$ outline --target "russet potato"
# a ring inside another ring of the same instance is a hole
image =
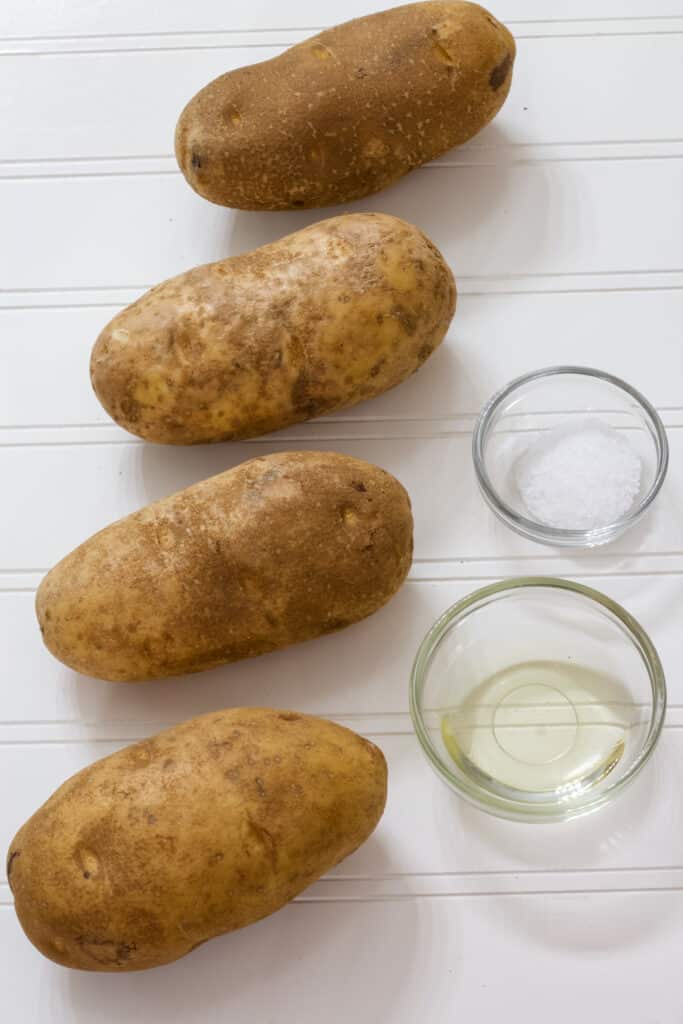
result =
[[[159,501],[105,528],[73,551],[46,575],[37,592],[36,611],[45,644],[58,659],[81,673],[113,681],[139,681],[189,673],[271,651],[349,626],[379,609],[400,587],[410,567],[412,554],[412,520],[409,497],[392,475],[359,459],[330,452],[286,452],[256,458]]]
[[[210,938],[243,927],[278,910],[367,839],[382,815],[386,796],[386,764],[381,751],[370,742],[336,724],[298,713],[259,708],[215,711],[182,724],[95,762],[64,783],[17,833],[8,852],[7,872],[19,919],[29,940],[47,957],[66,967],[113,972],[141,970],[176,960]]]
[[[101,404],[123,428],[147,440],[171,444],[188,444],[248,438],[269,432],[373,398],[412,375],[442,341],[455,309],[455,286],[451,272],[435,246],[418,229],[395,217],[377,214],[354,214],[329,219],[244,255],[196,268],[157,286],[119,314],[102,330],[91,355],[91,380]]]
[[[204,87],[184,108],[176,129],[176,155],[183,174],[195,192],[215,203],[248,210],[277,210],[318,207],[347,202],[377,192],[412,170],[473,137],[495,116],[509,92],[516,47],[510,32],[481,6],[459,0],[434,0],[406,5],[350,21],[312,37],[268,61],[230,71]]]

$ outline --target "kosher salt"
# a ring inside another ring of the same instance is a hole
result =
[[[623,518],[633,506],[640,492],[642,466],[640,458],[624,435],[597,417],[585,416],[542,432],[516,463],[515,473],[518,490],[530,517],[537,522],[560,529],[590,530],[610,525]]]

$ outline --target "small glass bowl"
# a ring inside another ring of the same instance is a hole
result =
[[[655,409],[637,390],[618,378],[598,370],[574,366],[558,366],[537,371],[515,379],[491,398],[480,413],[473,435],[473,457],[476,475],[483,497],[496,515],[515,532],[540,543],[566,547],[594,547],[611,541],[635,524],[649,508],[661,487],[667,471],[669,453],[665,429]],[[566,529],[544,524],[531,518],[517,486],[516,467],[533,442],[551,428],[570,424],[582,415],[622,431],[641,461],[640,490],[628,512],[620,519],[592,529]]]
[[[418,650],[410,680],[410,709],[416,735],[428,760],[446,784],[475,806],[497,816],[522,821],[546,822],[565,820],[594,811],[622,791],[648,760],[660,735],[666,707],[666,684],[659,657],[648,635],[628,612],[600,592],[574,582],[550,577],[525,577],[500,582],[479,590],[452,606],[433,625]]]

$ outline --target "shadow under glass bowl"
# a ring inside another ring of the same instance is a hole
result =
[[[638,522],[652,504],[663,483],[668,465],[669,451],[665,429],[656,410],[636,389],[618,378],[598,370],[573,366],[556,366],[534,372],[515,379],[491,398],[481,411],[474,430],[472,452],[476,476],[483,497],[498,518],[514,531],[529,539],[552,546],[586,548],[608,543]],[[641,465],[639,490],[627,512],[615,520],[587,529],[573,529],[549,525],[532,517],[520,491],[518,477],[520,462],[535,442],[541,442],[553,428],[569,429],[588,421],[617,430]]]
[[[560,821],[597,810],[624,789],[648,760],[660,735],[666,707],[666,684],[659,657],[646,632],[628,612],[602,593],[574,582],[550,577],[523,577],[486,586],[453,605],[433,625],[418,650],[411,675],[410,707],[414,728],[425,755],[444,782],[472,804],[495,815],[521,821]]]

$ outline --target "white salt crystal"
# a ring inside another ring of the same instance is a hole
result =
[[[608,424],[594,417],[582,417],[541,433],[515,465],[515,473],[518,490],[531,518],[549,526],[565,529],[588,530],[606,526],[619,520],[631,509],[640,491],[642,465],[640,458],[627,439]]]

